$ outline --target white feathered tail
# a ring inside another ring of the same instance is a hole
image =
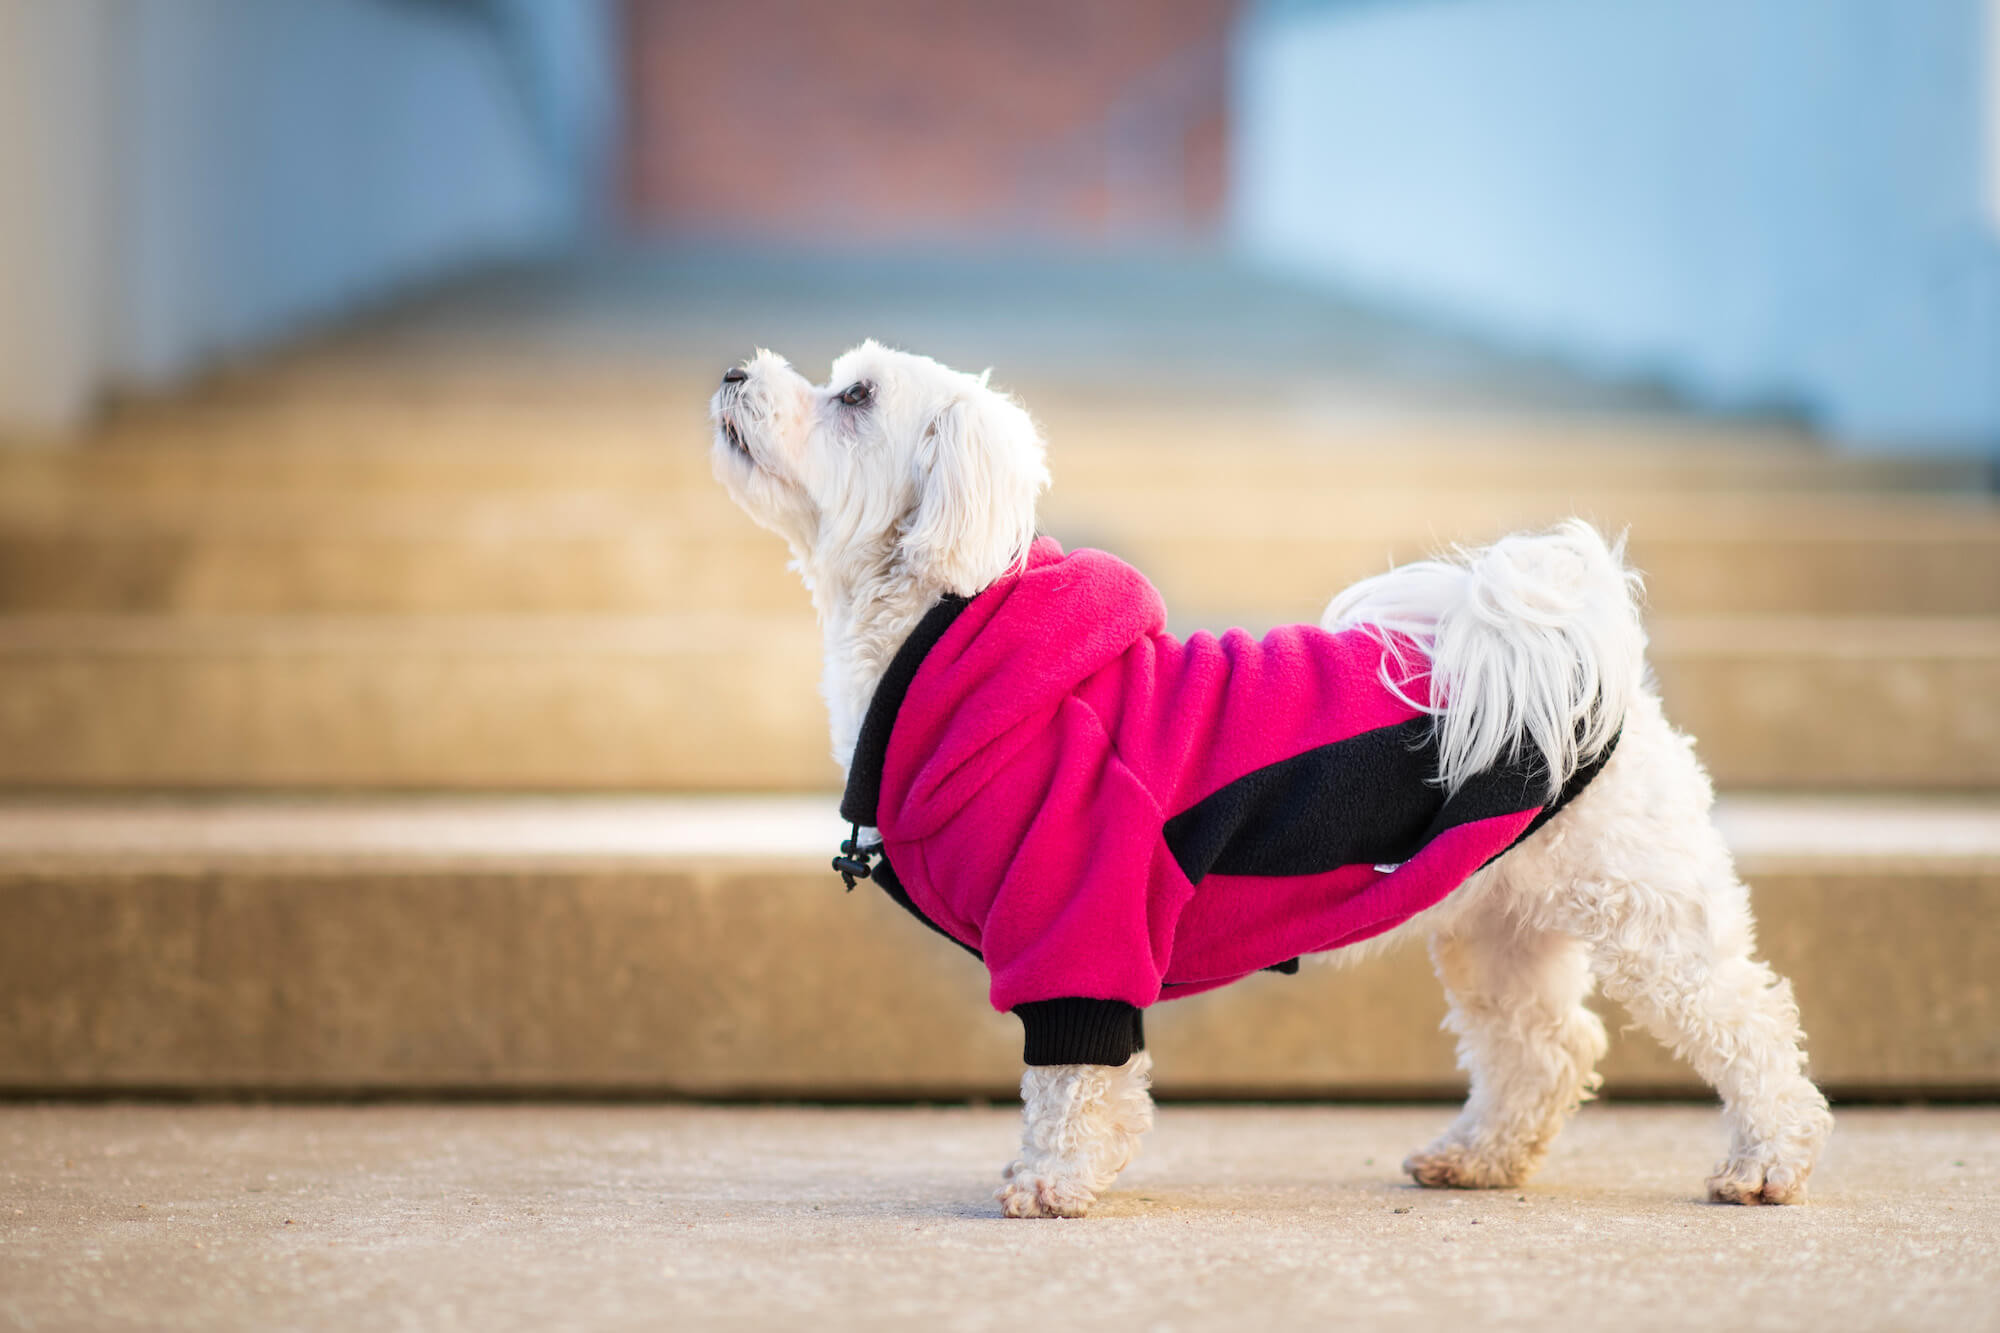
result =
[[[1552,796],[1578,767],[1596,757],[1613,740],[1643,680],[1645,641],[1637,606],[1643,580],[1623,564],[1623,538],[1613,547],[1584,520],[1570,519],[1546,534],[1516,534],[1477,551],[1455,547],[1449,558],[1410,564],[1353,585],[1334,598],[1321,622],[1329,630],[1371,625],[1413,642],[1428,656],[1441,782],[1448,793],[1493,764],[1536,754],[1545,766]],[[1397,692],[1425,666],[1400,654],[1395,638],[1385,636],[1384,681]]]

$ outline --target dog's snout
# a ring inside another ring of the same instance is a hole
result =
[[[740,367],[732,367],[723,372],[722,381],[724,385],[740,384],[749,378],[748,371]]]

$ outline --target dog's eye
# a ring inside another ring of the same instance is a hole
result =
[[[864,406],[873,400],[875,389],[871,382],[859,381],[850,386],[839,395],[839,401],[850,407]]]

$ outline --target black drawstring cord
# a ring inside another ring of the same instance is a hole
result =
[[[851,824],[851,837],[842,843],[840,849],[841,855],[834,857],[831,863],[833,869],[840,874],[849,892],[853,890],[857,881],[872,878],[872,858],[880,854],[881,844],[864,847],[859,842],[859,824]]]

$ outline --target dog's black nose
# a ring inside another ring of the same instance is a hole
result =
[[[741,367],[733,367],[725,371],[722,378],[724,385],[745,382],[749,377],[748,372]]]

